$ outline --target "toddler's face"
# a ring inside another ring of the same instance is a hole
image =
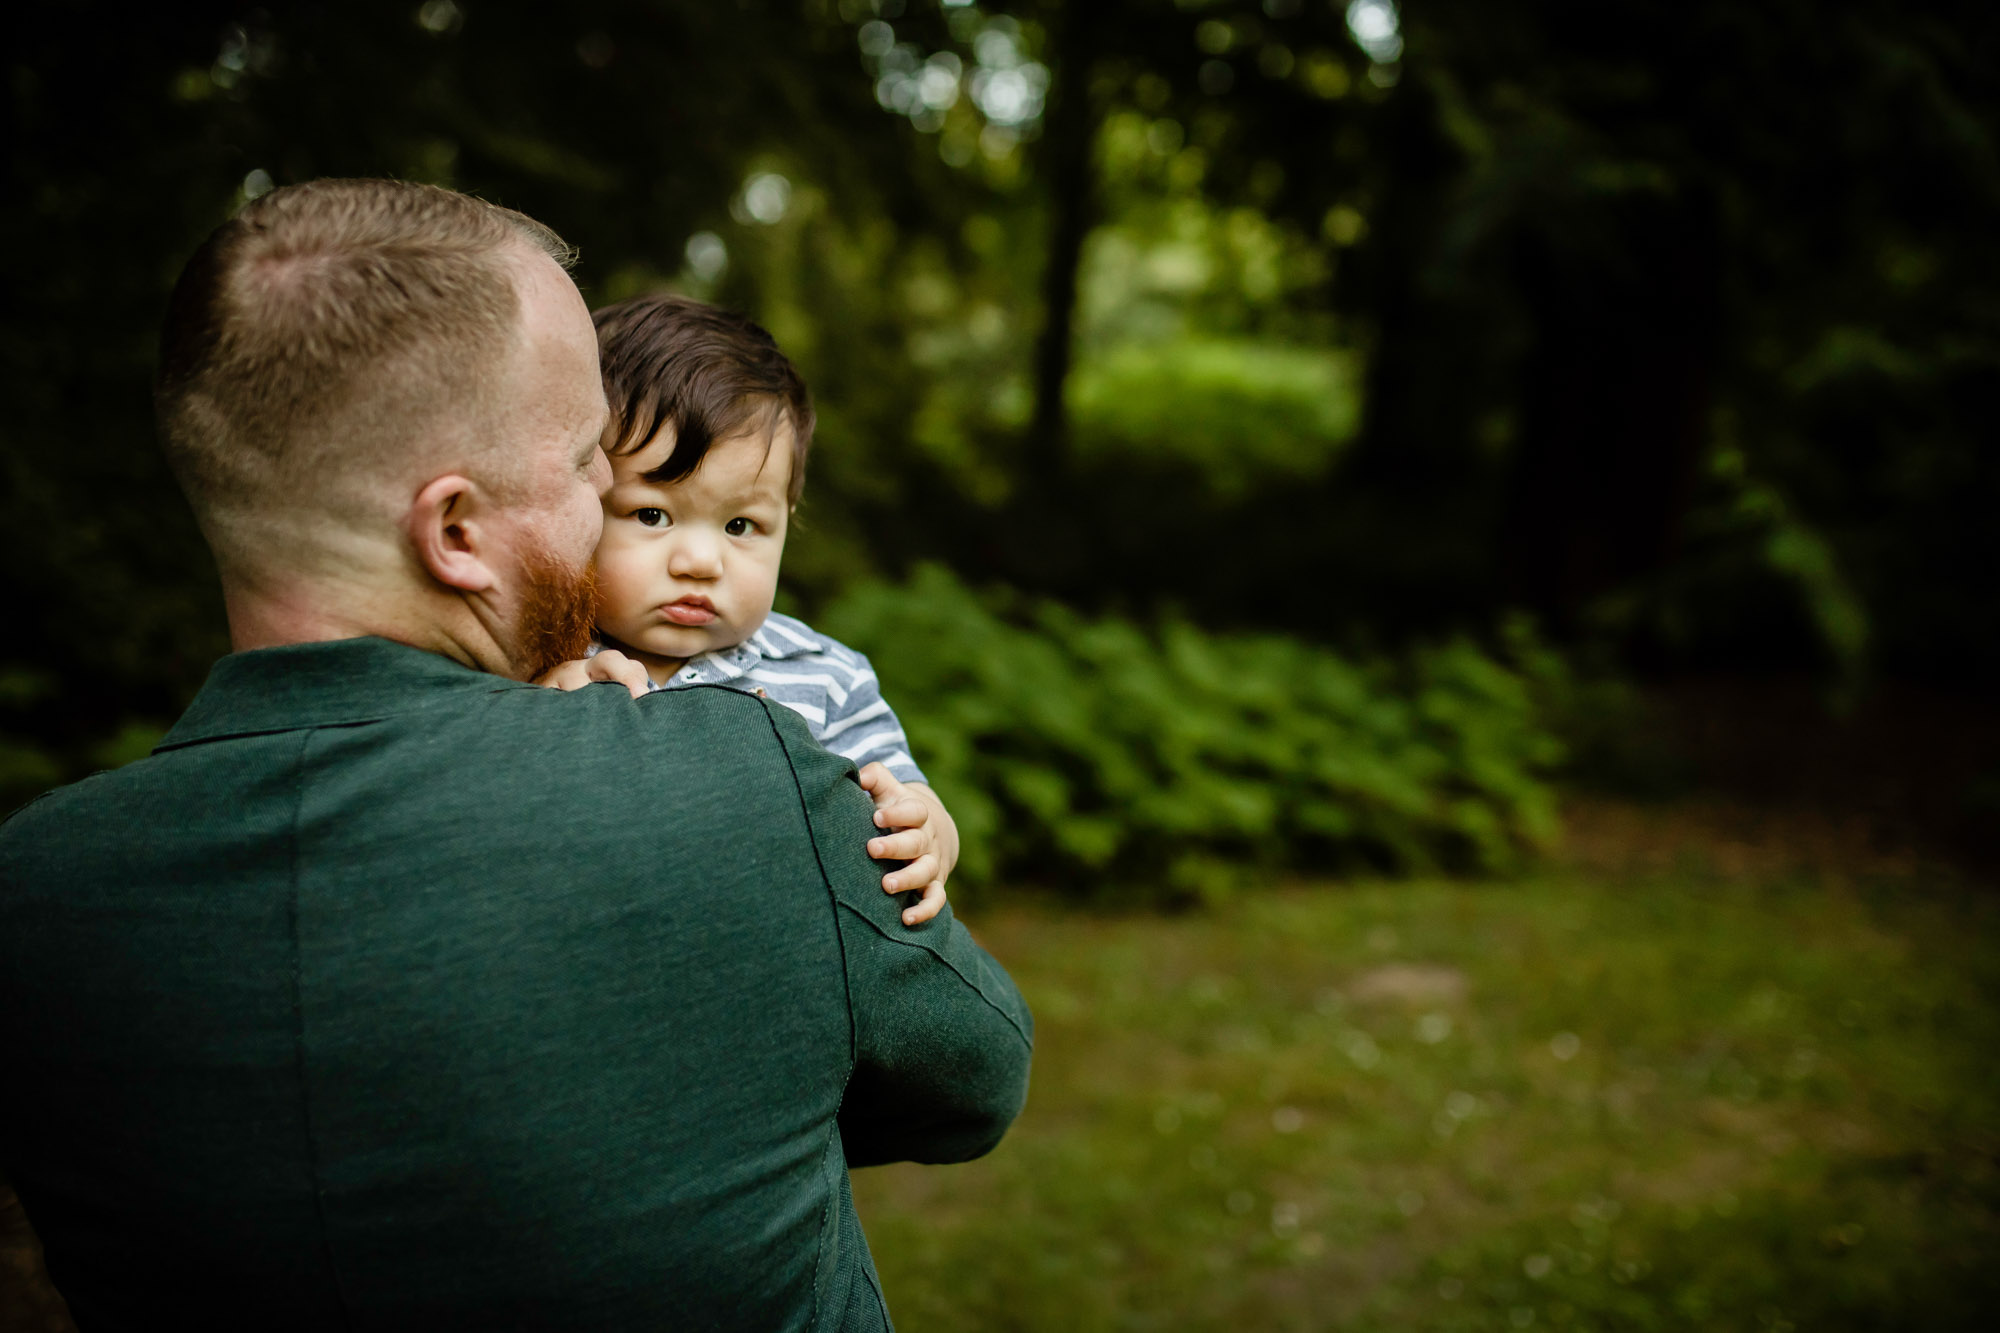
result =
[[[760,426],[714,442],[693,474],[671,485],[646,481],[644,474],[666,462],[675,444],[675,430],[668,424],[635,454],[612,458],[613,484],[604,501],[605,525],[596,557],[602,603],[599,627],[604,637],[645,664],[656,680],[664,681],[680,663],[703,652],[738,645],[758,629],[771,610],[788,522],[787,487],[793,454],[792,426],[782,412],[773,427]]]

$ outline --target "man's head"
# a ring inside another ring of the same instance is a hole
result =
[[[610,419],[604,442],[614,470],[598,561],[602,592],[599,629],[660,679],[689,657],[741,643],[759,628],[771,610],[791,510],[801,492],[814,415],[804,383],[767,332],[746,318],[682,297],[653,294],[607,307],[595,313]]]
[[[176,287],[163,332],[156,400],[165,450],[218,561],[240,643],[379,632],[514,675],[534,674],[549,653],[576,648],[574,624],[601,518],[597,494],[607,479],[597,444],[605,413],[589,314],[561,266],[567,248],[533,220],[447,190],[398,182],[330,179],[271,192],[219,228],[190,261]]]

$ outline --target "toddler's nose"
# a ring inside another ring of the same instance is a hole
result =
[[[718,544],[701,536],[690,535],[688,539],[678,544],[670,558],[668,571],[672,576],[693,579],[715,579],[721,574],[721,556]]]

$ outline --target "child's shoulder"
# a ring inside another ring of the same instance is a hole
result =
[[[750,640],[764,660],[783,661],[832,660],[854,669],[865,669],[869,665],[863,655],[796,618],[772,611]]]

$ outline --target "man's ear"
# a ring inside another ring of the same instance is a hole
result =
[[[406,516],[405,527],[415,554],[428,573],[446,587],[469,593],[485,592],[497,583],[493,570],[486,562],[487,549],[483,492],[470,480],[454,473],[433,479],[418,492]]]

